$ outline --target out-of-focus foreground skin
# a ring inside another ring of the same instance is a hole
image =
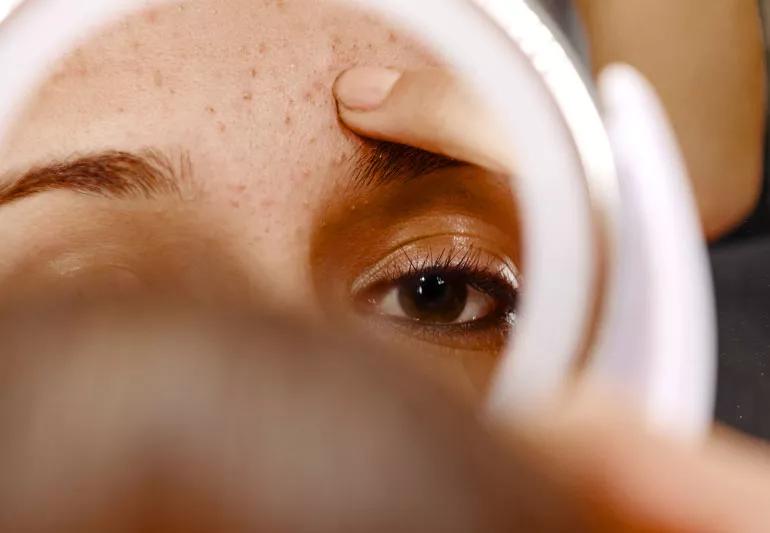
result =
[[[301,320],[266,315],[228,297],[226,306],[156,296],[145,299],[94,291],[79,300],[72,297],[16,300],[0,309],[0,472],[0,531],[33,533],[120,532],[419,532],[643,531],[647,532],[762,531],[770,521],[770,463],[766,450],[739,442],[715,443],[699,451],[668,442],[642,429],[639,420],[612,398],[580,393],[537,419],[499,428],[478,419],[459,397],[401,359],[339,332],[320,332]]]
[[[620,61],[633,65],[650,79],[658,91],[671,118],[690,172],[705,232],[709,239],[717,238],[740,224],[755,206],[761,187],[765,109],[765,69],[759,4],[752,0],[577,0],[587,27],[593,66],[597,73],[609,63]]]
[[[0,310],[0,336],[3,340],[0,386],[0,531],[49,532],[251,531],[288,532],[374,532],[567,531],[581,523],[555,489],[525,463],[520,463],[475,418],[471,407],[394,357],[346,336],[322,334],[300,321],[284,320],[236,307],[203,306],[164,297],[146,300],[92,294],[85,300],[51,299]]]

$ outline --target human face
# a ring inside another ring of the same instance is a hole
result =
[[[512,328],[518,283],[518,230],[513,199],[504,177],[408,148],[365,141],[345,130],[338,122],[330,86],[342,70],[357,64],[392,65],[405,69],[438,64],[439,60],[398,28],[337,3],[310,1],[193,0],[151,8],[87,39],[63,58],[38,90],[0,151],[0,243],[0,284],[10,287],[71,284],[77,296],[89,287],[107,285],[125,290],[172,290],[200,297],[246,296],[261,306],[297,312],[336,324],[350,324],[432,364],[436,372],[470,394],[481,391]],[[215,273],[228,282],[210,283]]]

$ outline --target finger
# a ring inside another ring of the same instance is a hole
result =
[[[513,167],[508,148],[492,115],[473,90],[448,71],[434,68],[415,71],[403,71],[373,67],[357,67],[344,72],[336,81],[334,91],[339,107],[339,114],[343,122],[354,131],[366,137],[408,145],[501,172],[512,171]]]
[[[597,531],[764,531],[770,520],[770,450],[751,445],[734,436],[716,438],[701,447],[671,441],[646,428],[641,417],[625,407],[616,395],[597,394],[595,390],[580,392],[570,399],[569,405],[560,405],[554,411],[527,422],[511,435],[512,442],[537,465],[565,484],[567,492],[577,501]]]

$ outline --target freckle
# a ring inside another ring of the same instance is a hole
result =
[[[373,44],[372,43],[368,43],[367,45],[367,49],[369,50],[373,50],[374,48]]]
[[[316,144],[317,140],[317,138],[315,137],[313,137],[309,139],[308,143],[311,145],[312,145]]]
[[[263,42],[259,44],[258,50],[260,54],[264,54],[268,51],[268,47],[266,43]]]
[[[153,76],[154,85],[159,88],[163,86],[163,79],[162,74],[159,70],[155,70]]]
[[[237,193],[240,194],[244,193],[248,187],[244,184],[240,184],[232,186],[232,190]]]
[[[204,109],[210,114],[215,114],[216,112],[215,108],[211,107],[212,106],[208,106]]]
[[[151,24],[155,24],[157,22],[158,18],[158,14],[155,10],[151,10],[147,12],[146,13],[144,17],[147,22]]]
[[[295,99],[290,97],[288,101],[288,103],[290,107],[294,105],[296,103]]]
[[[233,208],[240,208],[240,202],[236,200],[232,200],[231,199],[230,204]]]
[[[176,94],[176,90],[172,88],[170,89],[169,90],[169,94],[174,95]]]
[[[250,71],[250,74],[252,78],[255,78],[257,75],[257,70],[254,68],[253,67]]]
[[[276,4],[279,9],[284,9],[286,6],[285,0],[277,0]]]
[[[395,33],[391,31],[390,33],[389,31],[388,40],[389,42],[394,43],[398,41],[398,39]]]
[[[118,107],[117,110],[117,112],[122,114],[123,113],[125,112],[125,108],[121,107]]]
[[[292,123],[292,119],[290,115],[288,113],[285,117],[284,122],[284,124],[288,126],[289,125]]]
[[[218,130],[222,133],[224,133],[225,132],[227,128],[225,124],[222,122],[218,122],[217,125]]]
[[[242,94],[242,99],[245,101],[250,101],[253,99],[253,95],[252,93],[247,91]]]
[[[261,208],[268,208],[274,205],[274,201],[267,199],[260,201]]]

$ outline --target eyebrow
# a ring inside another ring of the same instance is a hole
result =
[[[405,145],[380,141],[363,140],[362,144],[353,157],[353,164],[351,182],[355,187],[364,188],[380,186],[388,183],[409,181],[442,169],[467,166],[467,163]]]
[[[116,199],[141,198],[152,198],[169,194],[180,195],[184,184],[191,181],[193,170],[189,154],[183,151],[178,157],[173,158],[157,149],[145,149],[136,153],[112,150],[89,155],[78,155],[48,164],[33,167],[20,175],[3,179],[0,183],[0,206],[5,205],[42,192],[57,190],[67,190]],[[408,181],[441,169],[464,166],[462,162],[405,145],[379,141],[364,140],[352,158],[350,181],[356,188],[369,188],[396,182]]]
[[[46,165],[36,166],[14,178],[4,179],[5,185],[0,185],[0,206],[46,191],[59,190],[66,190],[118,199],[131,198],[151,198],[166,194],[180,194],[182,184],[186,182],[193,173],[189,155],[185,152],[173,159],[159,150],[146,149],[136,153],[121,151],[107,151],[92,155],[74,157]]]

